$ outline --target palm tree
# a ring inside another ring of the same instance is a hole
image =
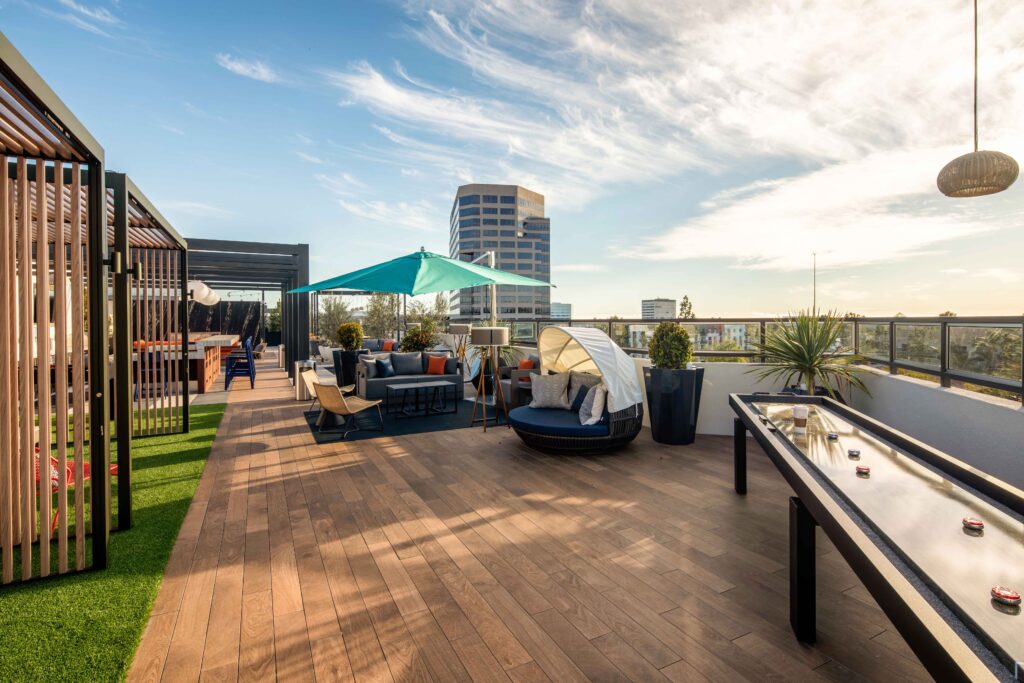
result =
[[[858,375],[854,364],[862,359],[843,346],[841,339],[844,321],[840,315],[831,311],[820,315],[801,310],[792,320],[779,322],[768,327],[764,338],[755,344],[756,351],[764,358],[764,366],[750,370],[763,379],[782,378],[785,385],[789,385],[794,377],[805,382],[809,395],[814,395],[818,387],[823,387],[832,398],[844,384],[851,385],[869,393]]]

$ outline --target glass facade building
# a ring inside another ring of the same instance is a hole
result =
[[[525,188],[514,185],[471,184],[459,187],[452,208],[450,218],[450,257],[471,261],[488,251],[495,251],[495,265],[498,269],[550,282],[550,220],[544,216],[544,196]],[[497,290],[497,317],[502,320],[547,317],[551,314],[550,290],[546,288],[499,286]],[[452,297],[451,308],[453,318],[474,319],[489,317],[491,304],[486,286],[461,290]]]

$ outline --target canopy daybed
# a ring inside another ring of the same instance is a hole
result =
[[[605,418],[597,425],[582,425],[576,412],[556,408],[532,408],[524,406],[513,409],[508,416],[511,426],[527,445],[546,452],[582,454],[604,452],[624,446],[634,439],[641,429],[643,414],[643,395],[633,360],[601,330],[581,327],[544,327],[537,340],[541,374],[580,372],[600,375],[607,390]]]

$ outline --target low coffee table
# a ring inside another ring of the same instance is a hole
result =
[[[424,417],[432,415],[457,413],[458,405],[455,383],[448,381],[432,381],[419,383],[402,383],[386,385],[385,411],[400,418],[409,417]]]

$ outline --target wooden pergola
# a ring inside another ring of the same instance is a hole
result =
[[[108,244],[103,149],[4,35],[0,34],[0,146],[7,171],[0,199],[0,371],[0,583],[14,581],[17,556],[21,581],[68,571],[107,567],[109,531],[108,335],[107,324]],[[87,537],[91,539],[91,564],[84,549]],[[56,563],[49,555],[56,535]],[[88,461],[90,500],[85,497]],[[56,492],[57,510],[50,504]]]

